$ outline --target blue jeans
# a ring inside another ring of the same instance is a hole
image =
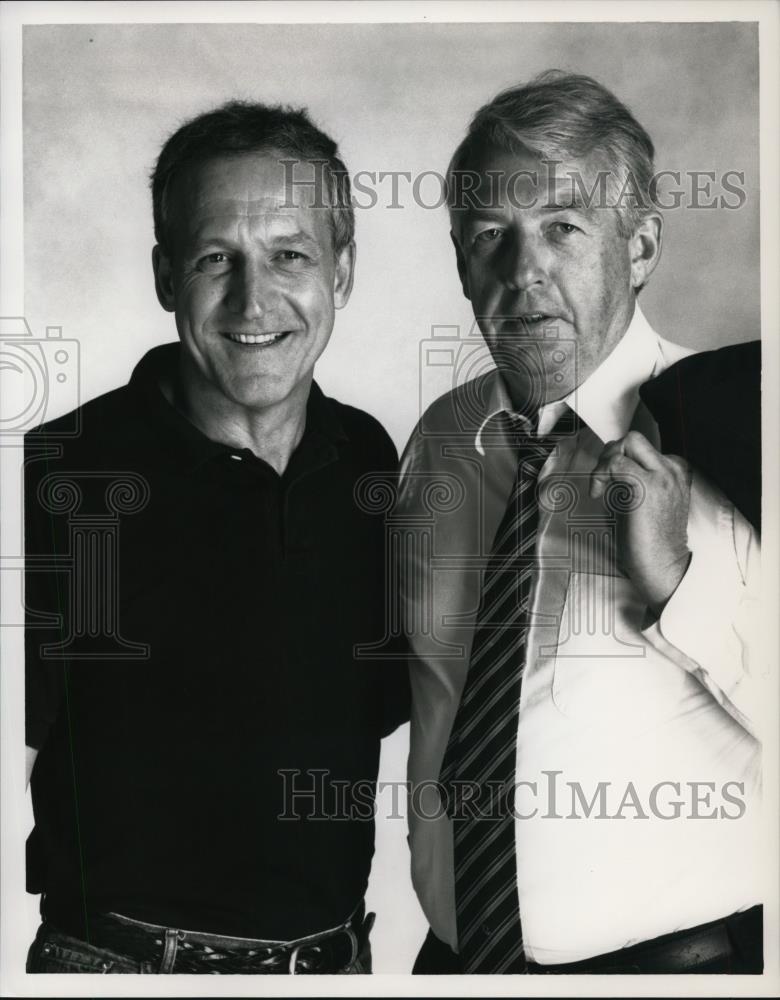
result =
[[[103,947],[97,947],[67,934],[48,922],[42,922],[28,953],[26,971],[32,973],[121,974],[157,974],[164,971],[171,973],[178,971],[175,967],[163,970],[160,963],[141,961]],[[367,933],[356,959],[338,974],[371,974],[372,964],[370,943]],[[204,968],[204,974],[212,971]]]

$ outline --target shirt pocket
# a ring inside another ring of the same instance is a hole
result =
[[[560,622],[554,664],[552,698],[557,709],[568,718],[587,725],[636,730],[649,727],[677,712],[689,680],[683,670],[655,650],[641,634],[647,609],[629,580],[624,576],[571,572]]]

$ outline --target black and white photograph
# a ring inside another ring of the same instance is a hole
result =
[[[0,11],[0,457],[2,480],[0,735],[0,991],[6,996],[776,996],[780,988],[780,643],[776,629],[780,587],[779,21],[777,2],[557,2],[5,3]],[[302,986],[256,977],[310,976]]]

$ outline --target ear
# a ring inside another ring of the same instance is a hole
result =
[[[356,247],[353,240],[337,254],[334,281],[334,304],[336,309],[341,309],[346,305],[350,297],[353,285],[356,256]]]
[[[175,298],[174,293],[171,261],[159,245],[155,245],[152,251],[152,260],[155,279],[156,294],[161,305],[167,312],[175,312]]]
[[[661,256],[662,244],[663,218],[659,213],[652,213],[641,220],[629,242],[629,248],[631,264],[631,284],[636,291],[646,284],[654,270]]]
[[[464,296],[470,301],[470,296],[468,286],[468,279],[465,258],[457,237],[455,233],[451,229],[450,235],[456,254],[457,268]]]

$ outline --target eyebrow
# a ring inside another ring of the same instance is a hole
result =
[[[574,210],[585,214],[589,214],[593,207],[584,202],[579,194],[572,193],[556,201],[546,203],[539,206],[540,210],[544,212],[555,212],[569,210]]]
[[[293,242],[314,248],[319,246],[318,242],[311,236],[308,233],[298,230],[291,232],[273,236],[269,241],[270,246]]]
[[[272,248],[291,243],[311,249],[316,249],[320,246],[315,239],[303,231],[296,230],[289,233],[275,235],[268,240],[268,246]],[[197,239],[193,246],[194,251],[199,251],[210,248],[233,249],[240,245],[240,241],[235,240],[218,235],[211,237],[208,234]]]
[[[570,174],[568,182],[563,178],[558,178],[558,183],[553,191],[548,192],[551,201],[539,205],[540,210],[549,213],[570,210],[576,211],[587,217],[591,217],[596,209],[606,207],[605,199],[607,192],[601,172],[595,180],[591,177],[584,178],[580,176],[575,184],[575,177]]]
[[[464,219],[467,224],[482,221],[494,221],[501,220],[505,217],[505,213],[500,209],[493,209],[482,207],[474,209],[468,208],[464,214]]]
[[[593,206],[586,203],[579,191],[561,192],[557,200],[549,202],[544,202],[541,195],[533,204],[526,207],[550,214],[568,210],[572,210],[588,216],[593,212]],[[481,221],[492,221],[504,219],[504,213],[501,209],[482,206],[465,209],[464,216],[464,225],[477,223]]]

